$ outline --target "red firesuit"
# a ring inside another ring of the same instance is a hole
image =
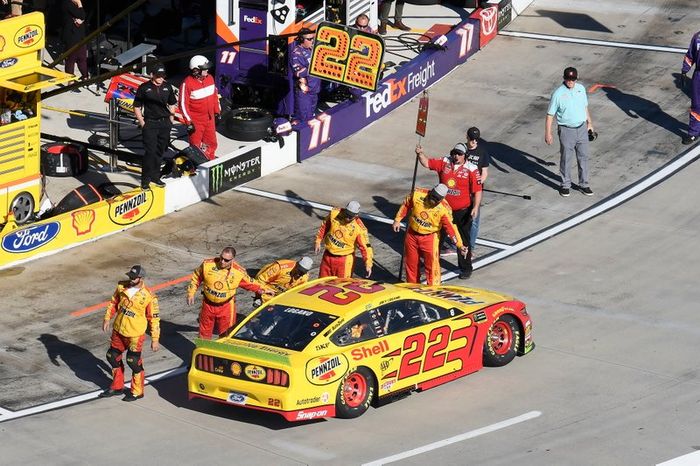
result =
[[[142,350],[146,329],[149,324],[153,343],[157,344],[160,334],[160,328],[159,307],[156,295],[142,283],[138,286],[130,287],[129,281],[120,282],[106,310],[104,317],[105,327],[116,313],[107,358],[112,367],[113,382],[109,388],[113,391],[121,391],[124,387],[124,366],[121,355],[127,350],[127,362],[132,370],[131,387],[131,392],[133,396],[138,398],[143,396],[145,373],[143,367]]]
[[[428,285],[439,285],[441,281],[441,271],[439,261],[439,232],[441,227],[445,229],[446,233],[457,245],[459,250],[463,247],[462,239],[451,220],[451,210],[445,198],[433,207],[427,199],[430,189],[416,188],[412,194],[407,196],[395,217],[395,222],[400,222],[411,211],[404,247],[404,253],[406,276],[406,281],[410,283],[419,283],[420,276],[419,265],[419,258],[423,259],[426,272]]]
[[[181,112],[188,126],[191,122],[194,126],[194,132],[190,134],[189,139],[190,144],[201,149],[210,160],[214,159],[217,146],[216,130],[215,126],[216,116],[220,114],[221,110],[214,78],[207,74],[196,77],[191,75],[186,77],[181,85],[179,95]]]
[[[350,278],[353,270],[355,247],[359,248],[368,272],[371,270],[373,262],[373,250],[369,241],[368,232],[361,219],[357,216],[348,222],[344,221],[341,208],[334,208],[323,221],[316,235],[315,244],[317,250],[323,241],[325,248],[319,271],[319,278],[330,276],[336,276],[340,278]]]
[[[239,286],[251,292],[262,294],[266,291],[262,286],[251,279],[244,268],[234,261],[229,268],[220,268],[216,258],[204,260],[200,266],[193,272],[188,289],[188,299],[193,298],[198,287],[202,285],[203,302],[199,318],[199,338],[211,339],[215,324],[218,335],[221,336],[235,324],[236,320],[235,294]]]

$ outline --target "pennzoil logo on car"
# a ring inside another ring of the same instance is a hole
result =
[[[349,368],[349,364],[345,355],[340,355],[320,357],[310,360],[306,366],[306,376],[308,381],[315,385],[325,385],[337,381],[345,375]]]
[[[52,222],[33,226],[13,231],[2,238],[2,249],[11,253],[22,253],[34,250],[52,241],[59,233],[62,225],[58,222]]]
[[[23,26],[20,30],[18,30],[14,37],[14,44],[19,47],[24,48],[32,47],[33,46],[43,39],[43,29],[38,25],[32,24]]]
[[[247,365],[244,371],[246,376],[251,379],[257,381],[261,381],[266,377],[266,373],[265,369],[259,366],[255,365]]]
[[[109,217],[112,222],[119,225],[127,225],[135,223],[145,217],[150,210],[154,202],[152,191],[147,191],[141,191],[135,194],[126,194],[107,201],[110,205],[109,212]]]

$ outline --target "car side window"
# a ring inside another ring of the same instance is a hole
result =
[[[335,332],[331,337],[331,341],[338,346],[346,346],[372,339],[378,336],[376,329],[377,327],[373,321],[377,319],[373,318],[376,310],[373,309],[365,312],[358,316],[352,319]]]
[[[422,325],[454,316],[461,312],[455,309],[448,310],[443,308],[426,302],[415,300],[404,300],[387,305],[385,329],[385,334],[391,334],[414,328]]]

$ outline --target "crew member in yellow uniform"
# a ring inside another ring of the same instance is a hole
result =
[[[187,303],[191,306],[194,302],[194,295],[201,284],[203,301],[199,317],[199,338],[212,339],[214,325],[219,336],[223,336],[235,323],[236,317],[235,294],[239,286],[249,291],[259,294],[273,294],[251,279],[243,267],[234,261],[236,250],[232,247],[225,247],[218,257],[204,260],[193,272],[187,292]]]
[[[147,328],[150,324],[151,340],[151,349],[155,352],[159,350],[160,323],[158,301],[156,295],[144,284],[145,270],[139,265],[134,265],[126,274],[130,280],[120,281],[114,294],[106,310],[102,326],[104,333],[108,330],[112,317],[116,316],[114,321],[110,344],[106,357],[112,368],[113,381],[110,387],[99,395],[101,398],[124,394],[124,367],[122,355],[126,350],[127,354],[126,361],[132,371],[131,390],[124,396],[123,401],[134,401],[144,397],[144,386],[145,372],[143,367],[142,348]]]
[[[309,278],[308,274],[313,264],[311,258],[304,256],[298,261],[283,259],[278,260],[262,267],[255,277],[256,281],[270,290],[273,291],[275,296],[297,286],[307,282]],[[258,295],[253,303],[257,306],[271,299],[274,295]]]
[[[395,217],[392,229],[396,232],[400,231],[400,221],[410,212],[404,250],[406,281],[410,283],[419,283],[420,279],[419,260],[423,259],[426,272],[428,285],[439,285],[441,281],[441,270],[439,262],[439,232],[442,226],[445,230],[446,234],[456,243],[459,250],[464,256],[468,251],[451,219],[452,211],[444,198],[448,192],[447,186],[443,184],[438,184],[431,190],[423,188],[416,188],[411,195],[407,196]]]
[[[315,253],[319,254],[322,241],[325,247],[319,271],[319,278],[329,276],[336,276],[340,278],[350,278],[353,270],[355,247],[359,248],[365,263],[366,277],[371,275],[373,260],[373,251],[370,244],[367,230],[359,216],[360,204],[356,201],[350,201],[345,208],[334,208],[324,220],[317,233],[315,241]]]

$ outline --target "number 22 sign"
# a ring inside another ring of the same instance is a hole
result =
[[[384,44],[380,36],[363,32],[343,25],[331,23],[323,23],[317,28],[313,53],[308,74],[327,80],[366,90],[376,91],[384,53]]]

